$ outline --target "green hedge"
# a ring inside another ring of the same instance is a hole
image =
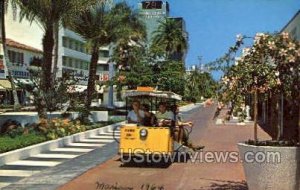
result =
[[[14,138],[12,138],[8,136],[1,136],[0,139],[0,153],[2,153],[17,149],[22,148],[28,146],[46,141],[46,137],[45,136],[32,133],[32,134],[17,136]]]

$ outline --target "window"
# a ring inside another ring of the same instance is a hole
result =
[[[76,59],[75,61],[74,59],[75,64],[75,68],[80,68],[80,61]]]
[[[102,71],[108,71],[109,70],[109,66],[107,65],[99,65],[99,70]]]
[[[107,50],[100,50],[99,53],[99,57],[105,57],[105,58],[109,57],[109,51]]]
[[[64,36],[62,39],[63,41],[63,47],[71,49],[77,51],[84,53],[87,53],[87,51],[84,43],[80,41],[70,38]]]
[[[89,70],[89,62],[86,62],[85,65],[85,69],[88,70]]]
[[[73,67],[73,62],[71,58],[68,58],[68,65],[69,67]]]
[[[62,62],[63,66],[67,66],[67,57],[65,56],[62,57]]]
[[[84,48],[84,44],[81,44],[80,46],[80,50],[78,51],[85,53]]]
[[[67,37],[63,37],[63,47],[68,47],[69,43],[68,44],[69,40]]]
[[[17,52],[9,50],[8,49],[8,54],[9,60],[11,63],[16,64],[20,66],[22,66],[24,63],[24,54],[22,53]]]

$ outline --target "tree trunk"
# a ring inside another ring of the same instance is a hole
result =
[[[8,57],[8,53],[6,43],[6,38],[5,21],[5,0],[1,0],[0,10],[1,12],[1,31],[3,50],[3,60],[6,66],[8,74],[8,78],[11,84],[12,91],[13,95],[14,103],[14,109],[15,111],[20,110],[20,105],[18,97],[17,92],[15,85],[13,76],[12,76],[10,68],[11,64],[9,59]]]
[[[53,82],[52,75],[52,64],[54,44],[54,40],[53,36],[54,28],[53,23],[48,23],[46,27],[44,36],[42,41],[43,45],[43,57],[42,72],[40,82],[40,87],[41,93],[36,97],[40,101],[35,103],[38,112],[39,118],[47,119],[47,105],[46,101],[52,101],[50,100],[46,100],[45,97],[46,94],[51,92],[52,86],[53,85],[52,80]]]
[[[257,130],[257,120],[258,104],[258,94],[257,90],[255,90],[254,97],[254,137],[255,143],[258,139]]]
[[[298,142],[300,145],[300,92],[297,92],[298,100],[298,114],[299,112],[298,117]],[[298,83],[299,86],[300,80]],[[299,77],[298,79],[299,80]]]
[[[55,82],[56,77],[58,70],[58,65],[57,67],[58,63],[59,43],[59,23],[55,23],[54,28],[54,58],[53,73],[53,85]]]
[[[43,56],[42,75],[41,88],[44,92],[45,93],[49,92],[52,88],[52,61],[53,57],[54,41],[53,35],[54,27],[53,23],[48,23],[46,27],[45,33],[43,39]]]
[[[277,98],[276,105],[278,117],[277,129],[277,133],[276,137],[277,141],[281,140],[282,136],[282,129],[281,122],[282,124],[281,119],[282,110],[281,107],[281,95],[282,97],[281,93],[279,97],[278,95]]]
[[[95,80],[96,76],[97,64],[99,56],[99,50],[98,43],[96,42],[94,42],[93,46],[91,59],[90,63],[89,74],[88,85],[87,89],[87,93],[85,107],[88,111],[89,110],[92,100],[94,92],[95,92]]]

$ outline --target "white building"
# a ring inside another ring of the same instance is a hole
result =
[[[21,78],[28,79],[29,77],[29,73],[27,69],[30,65],[31,61],[35,58],[41,58],[42,56],[42,51],[38,49],[20,43],[10,39],[6,39],[7,48],[8,52],[8,57],[10,61],[11,64],[10,69],[12,72],[12,76],[16,78]],[[0,74],[0,78],[6,78],[5,70],[3,62],[3,50],[1,45],[1,50],[0,55],[1,53]]]
[[[59,31],[58,62],[57,77],[61,77],[63,72],[73,72],[77,77],[81,79],[79,84],[82,84],[87,85],[87,81],[89,72],[89,67],[91,56],[88,52],[84,39],[82,37],[70,30],[65,28],[61,28]]]
[[[13,75],[18,78],[28,78],[27,66],[29,66],[31,57],[36,55],[34,53],[42,54],[42,47],[43,29],[35,22],[31,23],[24,18],[20,23],[20,11],[17,7],[13,7],[9,3],[5,18],[6,20],[6,34],[9,41],[27,48],[27,49],[10,46],[8,47],[10,51],[18,52],[11,54],[12,62],[15,62],[13,56],[19,57],[18,59],[23,59],[24,64],[20,61],[16,61],[12,68]],[[59,33],[57,76],[61,77],[64,72],[74,72],[76,76],[83,80],[79,81],[81,85],[87,85],[89,71],[89,67],[91,56],[87,50],[85,41],[81,36],[70,30],[65,28],[60,28]],[[97,70],[97,75],[100,81],[105,81],[109,80],[109,68],[108,63],[111,52],[109,47],[104,47],[100,49]],[[8,77],[2,61],[2,65],[0,62],[0,77],[4,78]],[[34,51],[28,51],[28,48],[32,50],[34,49]],[[107,94],[102,96],[107,97]],[[24,53],[22,55],[17,53]],[[108,92],[106,88],[105,92]]]
[[[291,35],[290,36],[296,40],[300,41],[300,10],[299,10],[286,25],[282,28],[281,33],[283,32],[287,32]]]
[[[86,80],[80,82],[82,84],[87,84],[87,80],[90,60],[91,56],[87,50],[85,40],[81,36],[70,30],[65,28],[60,28],[59,33],[58,59],[57,72],[58,77],[62,76],[62,72],[73,72],[79,77]],[[6,28],[7,38],[9,38],[16,42],[35,48],[42,51],[42,45],[43,31],[41,27],[35,22],[31,23],[24,18],[20,23],[20,12],[17,7],[13,7],[9,4],[7,13],[6,14]],[[100,57],[99,64],[97,70],[97,74],[99,77],[99,79],[108,80],[108,60],[109,52],[106,52],[106,49],[100,49]]]

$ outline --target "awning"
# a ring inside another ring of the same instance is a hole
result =
[[[68,91],[67,89],[68,93],[71,93],[80,92],[80,93],[85,91],[86,89],[87,91],[87,86],[85,85],[71,85],[70,87],[69,85]],[[98,85],[96,85],[96,89],[95,87],[96,92],[102,94],[104,91],[105,86],[101,86],[101,87]]]
[[[182,98],[181,96],[175,93],[167,91],[155,91],[157,90],[151,91],[142,91],[134,90],[130,90],[125,93],[125,97],[131,97],[144,96],[148,96],[162,98],[173,99],[177,100],[181,100]]]
[[[73,85],[69,86],[67,91],[68,93],[83,92],[87,89],[87,86],[85,85]]]
[[[6,90],[12,89],[11,88],[11,84],[9,80],[5,79],[0,79],[0,87]]]
[[[14,82],[15,80],[15,84],[21,83],[24,84],[33,84],[33,82],[29,79],[15,79]]]

